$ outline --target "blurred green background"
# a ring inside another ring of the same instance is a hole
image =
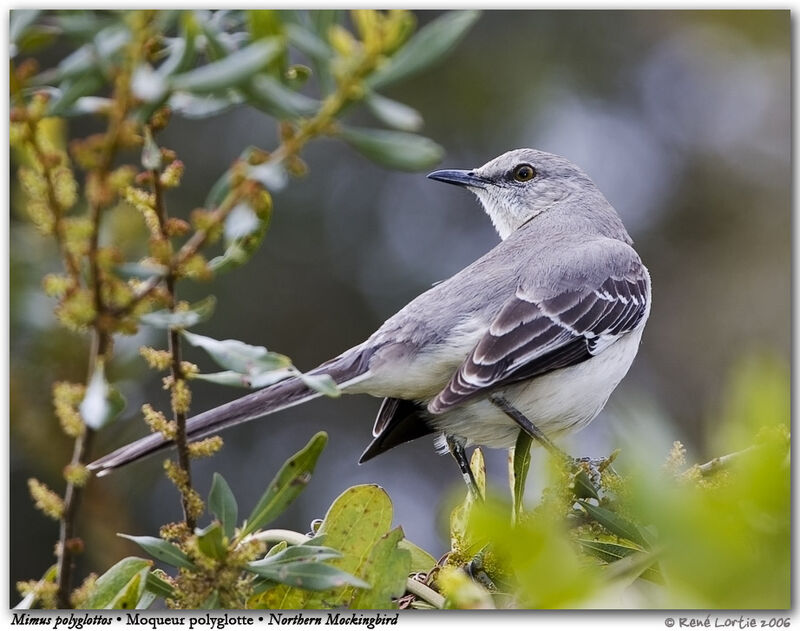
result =
[[[789,11],[488,11],[444,63],[394,87],[388,94],[417,108],[425,118],[424,132],[447,149],[443,167],[476,167],[508,149],[527,146],[561,154],[579,165],[592,177],[623,218],[653,279],[653,308],[637,361],[601,415],[590,427],[564,443],[574,455],[607,455],[633,433],[649,436],[650,457],[661,463],[674,439],[688,445],[690,463],[715,456],[709,437],[724,421],[726,385],[744,358],[765,354],[788,366],[790,354],[791,163],[790,18]],[[336,141],[320,141],[305,150],[311,173],[275,195],[275,217],[264,244],[251,263],[206,285],[183,284],[182,297],[195,300],[213,292],[218,299],[215,317],[195,330],[217,338],[236,338],[287,354],[305,370],[361,341],[407,301],[488,251],[498,240],[476,200],[461,190],[377,167]],[[379,402],[364,396],[321,400],[224,433],[226,448],[217,457],[194,465],[196,485],[205,496],[214,470],[223,474],[248,510],[285,458],[320,428],[329,431],[330,443],[307,490],[275,526],[304,530],[347,486],[371,481],[385,487],[395,503],[395,516],[409,538],[438,556],[448,548],[436,507],[462,482],[451,459],[436,456],[428,438],[403,446],[361,467],[355,463],[366,444]],[[33,510],[25,480],[33,474],[60,491],[60,474],[72,447],[57,428],[50,403],[50,382],[85,379],[86,340],[55,325],[51,301],[41,293],[40,277],[58,268],[50,246],[30,224],[11,213],[11,513],[10,518],[11,582],[38,576],[50,565],[58,526]],[[162,523],[180,518],[177,496],[155,458],[90,484],[79,530],[91,544],[81,570],[102,570],[136,548],[113,533],[154,534]],[[239,109],[202,121],[173,120],[159,142],[178,151],[187,168],[184,183],[168,202],[175,213],[185,215],[204,200],[210,186],[247,145],[275,146],[275,129],[270,118],[250,109]],[[167,404],[158,379],[135,354],[140,344],[163,342],[151,331],[118,342],[113,375],[129,400],[125,419],[97,438],[95,456],[145,432],[137,410],[144,401]],[[242,391],[198,383],[192,409],[203,410],[240,395]],[[505,453],[488,451],[490,485],[505,487]],[[89,134],[91,122],[71,121],[70,134]],[[210,369],[208,359],[189,348],[187,357]],[[424,24],[437,14],[420,10],[418,20]]]

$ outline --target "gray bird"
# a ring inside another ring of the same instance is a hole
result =
[[[505,153],[475,170],[438,170],[427,177],[466,188],[476,194],[503,241],[475,262],[416,298],[388,320],[363,343],[312,370],[310,374],[329,374],[346,394],[367,394],[384,399],[373,428],[373,439],[361,457],[360,463],[400,444],[436,432],[440,449],[450,449],[470,485],[464,448],[473,444],[506,449],[514,445],[521,427],[532,434],[538,431],[550,438],[585,427],[599,413],[635,358],[651,304],[650,278],[615,210],[583,171],[564,158],[533,149],[519,149]],[[291,378],[188,419],[187,436],[191,441],[321,396],[297,378]],[[148,435],[88,465],[101,475],[170,445],[160,434]]]

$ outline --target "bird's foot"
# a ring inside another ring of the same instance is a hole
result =
[[[486,570],[484,564],[484,559],[489,545],[485,546],[477,553],[473,557],[464,567],[465,570],[470,577],[491,592],[496,591],[496,587]]]
[[[599,500],[604,493],[602,473],[613,463],[619,452],[615,451],[606,458],[592,458],[588,457],[570,458],[571,464],[571,468],[575,481],[574,486],[574,490],[577,496],[582,497],[594,497]]]

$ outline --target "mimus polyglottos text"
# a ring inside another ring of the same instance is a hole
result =
[[[364,393],[384,399],[373,429],[374,438],[361,457],[361,463],[395,446],[430,433],[438,433],[468,476],[463,448],[472,444],[503,448],[513,447],[521,425],[529,431],[537,428],[549,437],[585,427],[599,412],[634,360],[650,307],[650,278],[616,212],[588,177],[565,158],[532,149],[512,150],[474,170],[439,170],[427,177],[467,188],[478,196],[503,241],[464,270],[420,295],[382,325],[369,339],[310,372],[330,375],[346,394]],[[193,440],[321,396],[297,378],[291,378],[191,418],[187,425],[188,439]],[[168,446],[161,434],[151,434],[88,465],[100,475]]]

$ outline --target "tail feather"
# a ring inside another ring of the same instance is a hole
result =
[[[299,377],[293,377],[202,413],[189,419],[186,426],[187,438],[192,442],[232,426],[262,417],[314,399],[323,395],[308,387]],[[105,476],[118,468],[171,447],[175,443],[166,439],[159,433],[154,433],[120,448],[88,465],[89,469],[96,472],[97,477]],[[318,367],[312,374],[329,374],[341,387],[366,375],[366,364],[360,352],[354,357],[352,352],[348,352]]]

